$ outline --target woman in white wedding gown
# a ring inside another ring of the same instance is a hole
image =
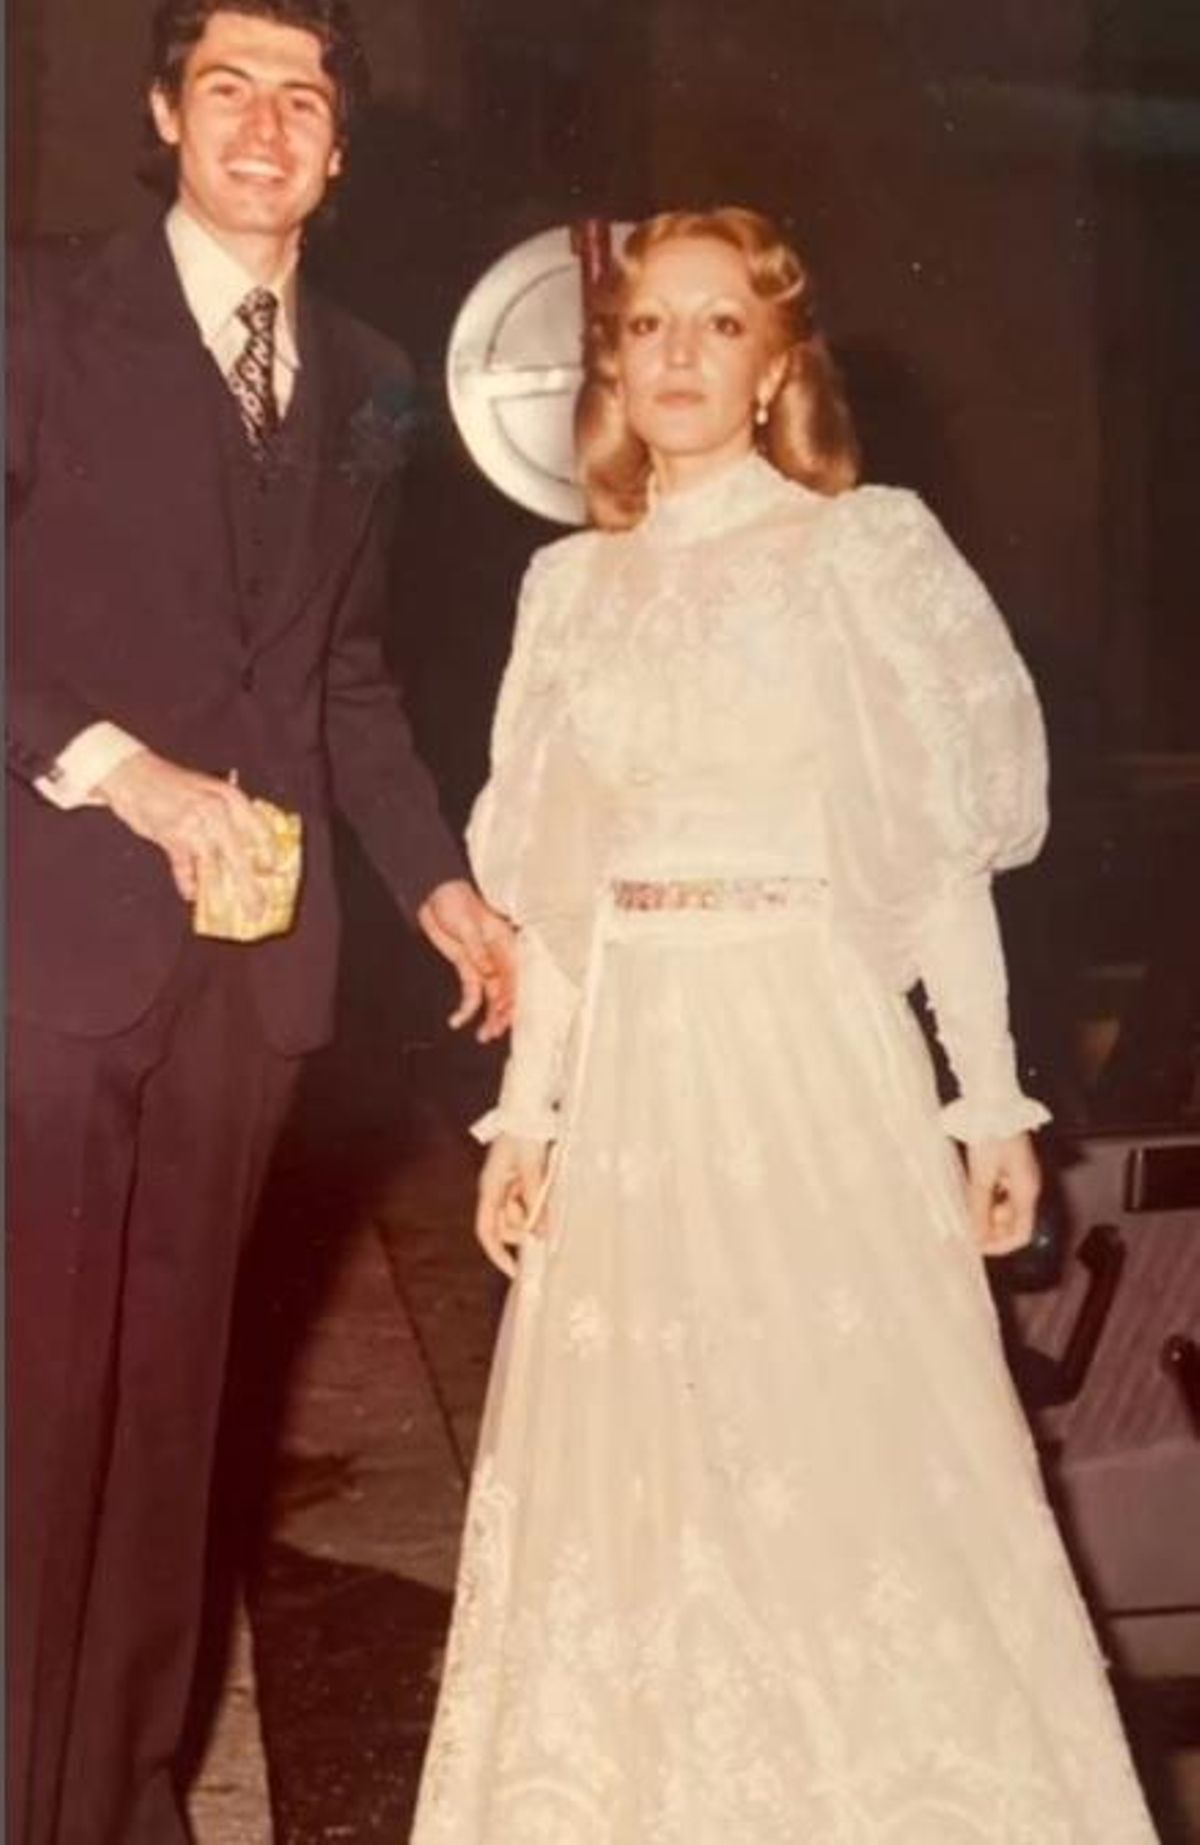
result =
[[[426,1845],[1144,1845],[1154,1837],[1006,1372],[979,1257],[1028,1237],[1038,1180],[1028,1132],[1046,1116],[1017,1086],[990,875],[1035,854],[1044,828],[1044,754],[1036,698],[997,612],[929,512],[908,492],[854,486],[854,440],[798,261],[761,217],[729,210],[652,219],[631,237],[594,330],[578,427],[596,526],[539,551],[527,577],[495,727],[492,776],[469,830],[474,867],[487,898],[519,923],[521,980],[513,1044],[480,1191],[480,1239],[515,1278],[500,1337],[464,1539],[458,1599],[412,1841]],[[903,994],[921,978],[960,1091],[940,1112],[926,1049]]]

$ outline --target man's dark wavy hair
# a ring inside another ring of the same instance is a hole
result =
[[[204,33],[211,15],[221,12],[266,20],[312,33],[322,45],[322,67],[335,85],[338,146],[345,148],[355,121],[369,99],[369,73],[364,51],[348,0],[160,0],[152,19],[148,85],[160,89],[172,104],[179,101],[187,58]],[[176,174],[173,151],[161,147],[151,125],[153,152],[142,173],[148,183],[169,190]]]

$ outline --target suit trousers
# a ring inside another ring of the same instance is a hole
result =
[[[202,1599],[210,1481],[237,1264],[300,1064],[265,1043],[249,989],[245,947],[189,939],[167,986],[144,1018],[118,1036],[71,1038],[23,1022],[10,1028],[8,1115],[8,1835],[15,1845],[176,1845],[186,1837],[172,1774],[193,1674]]]

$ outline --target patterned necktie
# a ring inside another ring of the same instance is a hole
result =
[[[275,324],[279,304],[275,295],[267,288],[254,288],[235,310],[247,330],[246,344],[228,374],[228,381],[238,406],[245,432],[256,453],[277,429],[279,420],[274,386]]]

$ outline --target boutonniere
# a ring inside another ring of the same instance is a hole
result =
[[[422,420],[422,409],[415,380],[408,376],[391,376],[378,382],[349,420],[347,445],[339,469],[354,484],[383,480],[397,472],[408,458]]]

